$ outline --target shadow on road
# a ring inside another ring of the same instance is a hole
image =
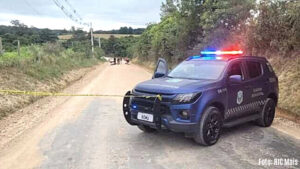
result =
[[[161,130],[163,131],[158,131],[154,133],[143,133],[141,130],[141,133],[136,137],[141,137],[144,139],[148,137],[152,140],[160,139],[161,140],[173,142],[176,142],[176,146],[179,144],[187,145],[186,144],[194,146],[199,146],[198,144],[194,142],[192,138],[185,137],[184,133],[176,133],[166,130]],[[221,142],[229,138],[242,136],[243,134],[248,133],[256,132],[260,133],[262,129],[262,128],[254,125],[256,124],[249,122],[251,123],[247,123],[230,128],[224,128],[222,129],[222,133],[220,138],[220,142]]]

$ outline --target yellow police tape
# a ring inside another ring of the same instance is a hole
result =
[[[67,93],[49,92],[44,92],[30,91],[12,90],[1,90],[0,88],[0,94],[7,95],[21,95],[38,96],[76,96],[93,97],[132,97],[134,96],[126,95],[128,96],[122,95],[117,95],[99,94],[71,94]],[[151,98],[158,98],[161,102],[162,100],[162,96],[160,95],[151,96],[147,95],[143,95],[141,96],[135,96],[133,97]]]

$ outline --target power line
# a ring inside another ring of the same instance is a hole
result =
[[[66,0],[65,1],[67,4],[71,9],[74,14],[81,20],[82,20],[82,18],[74,8],[69,2],[70,1]]]
[[[82,19],[73,7],[71,7],[72,9],[73,14],[66,9],[62,3],[58,0],[53,0],[53,1],[56,5],[58,7],[63,11],[63,13],[73,21],[81,25],[89,27],[90,25],[91,24],[82,21]]]
[[[93,43],[94,39],[93,34],[92,23],[89,24],[89,23],[82,22],[82,18],[80,16],[69,2],[66,0],[65,1],[71,9],[71,10],[73,13],[72,15],[62,4],[59,0],[53,0],[56,5],[63,11],[65,15],[75,22],[81,25],[88,26],[90,26],[91,38],[91,40],[92,54],[94,58],[94,41]]]
[[[27,7],[28,5],[37,15],[41,15],[30,3],[26,0],[23,1],[26,3]]]

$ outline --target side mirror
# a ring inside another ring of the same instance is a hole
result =
[[[242,81],[242,76],[240,75],[231,75],[229,78],[229,83],[232,84],[240,84]]]
[[[155,72],[153,78],[157,78],[164,77],[166,75],[163,73],[156,72],[156,74]]]
[[[154,78],[158,78],[166,76],[168,73],[168,67],[167,63],[164,59],[160,58],[159,58],[157,63],[156,68],[152,77],[152,79]]]

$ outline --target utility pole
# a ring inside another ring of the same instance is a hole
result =
[[[92,53],[93,58],[94,56],[94,45],[93,32],[92,23],[90,23],[91,39]]]
[[[17,49],[18,53],[19,58],[20,56],[20,40],[17,40],[17,44],[18,50]]]
[[[99,48],[101,48],[101,41],[99,36],[98,39]]]
[[[1,55],[3,51],[2,44],[2,38],[0,36],[0,53]]]

